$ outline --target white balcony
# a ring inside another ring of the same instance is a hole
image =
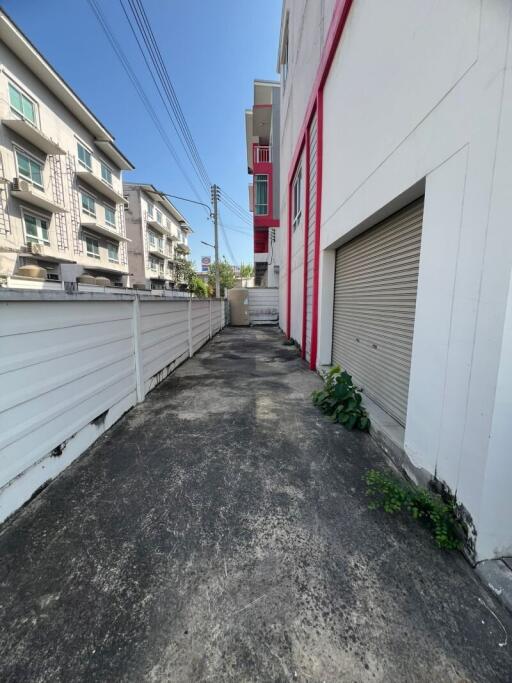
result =
[[[272,153],[271,146],[258,145],[254,145],[253,150],[253,163],[271,163],[272,159]]]
[[[130,240],[126,237],[120,234],[115,228],[104,225],[99,223],[93,219],[84,219],[80,222],[82,226],[99,234],[110,238],[117,241],[129,242]]]
[[[163,258],[167,258],[167,256],[163,249],[164,248],[157,245],[158,244],[152,245],[150,244],[148,248],[148,252],[152,255],[156,256],[163,259]]]
[[[146,222],[148,226],[157,231],[161,234],[163,235],[167,235],[168,231],[166,227],[159,223],[156,219],[148,217],[147,216]]]
[[[22,179],[15,178],[12,184],[11,195],[21,201],[25,202],[42,209],[50,213],[65,213],[66,209],[61,205],[50,199],[45,193],[34,188],[32,184]]]
[[[109,198],[112,201],[117,204],[123,204],[125,201],[123,195],[117,192],[105,182],[91,171],[87,170],[80,170],[76,172],[76,176],[98,192]]]
[[[14,118],[1,120],[3,124],[18,135],[26,140],[40,150],[47,154],[54,154],[59,155],[65,153],[65,150],[61,148],[58,144],[45,135],[37,128],[34,125],[23,119]]]

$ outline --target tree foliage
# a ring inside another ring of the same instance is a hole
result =
[[[189,288],[193,280],[193,279],[197,277],[195,268],[194,264],[190,261],[185,259],[178,259],[175,263],[174,270],[175,268],[176,281],[179,282],[186,283]]]
[[[197,297],[204,298],[208,297],[209,293],[209,289],[207,283],[199,277],[195,275],[189,284],[189,289],[191,293],[196,295]]]
[[[225,291],[234,287],[236,278],[235,273],[232,267],[225,258],[221,261],[219,261],[220,293],[222,297],[225,295]],[[215,296],[216,264],[212,264],[209,268],[208,275],[208,285],[211,296]]]
[[[254,276],[254,266],[251,264],[246,264],[242,263],[240,266],[240,277],[246,279],[250,278]]]

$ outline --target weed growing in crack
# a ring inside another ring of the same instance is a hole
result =
[[[453,550],[462,548],[464,532],[458,518],[458,508],[454,499],[446,501],[436,494],[415,485],[402,482],[391,474],[370,468],[366,473],[364,478],[367,486],[366,494],[373,498],[369,505],[369,509],[382,509],[386,512],[391,513],[406,512],[430,529],[438,546],[444,549]]]

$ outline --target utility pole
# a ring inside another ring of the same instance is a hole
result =
[[[212,211],[214,222],[214,239],[215,261],[215,294],[217,298],[220,298],[220,279],[219,256],[218,233],[218,209],[217,205],[219,197],[220,190],[215,183],[211,188],[212,203],[213,207]]]

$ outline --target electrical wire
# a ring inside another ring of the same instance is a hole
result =
[[[252,221],[244,215],[235,207],[228,202],[221,196],[221,200],[226,208],[235,216],[240,220],[250,226],[252,225]]]
[[[193,160],[187,147],[183,144],[180,133],[168,103],[163,95],[156,79],[154,75],[147,57],[141,44],[137,34],[122,0],[119,1],[122,8],[135,40],[141,53],[158,94],[163,104],[169,119],[187,155],[188,159],[196,173],[198,173]],[[199,181],[206,193],[209,189],[201,175],[198,174]]]
[[[238,208],[241,213],[247,217],[250,218],[250,213],[247,209],[243,207],[227,193],[224,190],[223,193],[224,199],[231,203],[234,207]]]
[[[170,78],[161,54],[144,7],[143,0],[135,0],[139,6],[143,18],[153,43],[156,48],[160,63],[164,71],[169,88],[176,106],[176,110],[183,129],[200,167],[210,187],[212,183],[209,177],[204,163],[201,158],[180,104],[178,99],[171,79]]]
[[[157,114],[151,104],[144,89],[141,84],[113,33],[101,9],[95,0],[86,0],[106,36],[108,41],[115,53],[141,101],[159,133],[163,141],[195,197],[200,201],[200,196],[195,186],[182,165],[175,149],[168,137]]]
[[[209,191],[212,184],[204,163],[200,155],[183,112],[157,42],[142,0],[127,0],[132,14],[147,51],[147,56],[123,1],[119,0],[122,9],[153,82],[177,136],[204,191]],[[89,4],[141,100],[184,177],[199,201],[199,194],[184,168],[173,145],[170,141],[155,110],[114,35],[102,11],[95,0],[88,0]],[[252,215],[226,192],[222,191],[220,200],[230,212],[243,222],[252,227]]]
[[[189,127],[178,99],[152,28],[141,0],[128,0],[132,14],[148,53],[151,62],[164,94],[158,85],[145,53],[140,42],[137,37],[135,29],[126,11],[122,0],[119,0],[123,10],[154,83],[163,101],[179,140],[192,166],[205,189],[209,189],[211,182],[203,161],[200,156]],[[172,111],[173,117],[170,113],[169,105]]]
[[[225,230],[224,227],[221,217],[219,212],[218,218],[219,226],[220,224],[222,234],[224,239],[225,245],[230,256],[232,265],[236,265],[236,260]]]

